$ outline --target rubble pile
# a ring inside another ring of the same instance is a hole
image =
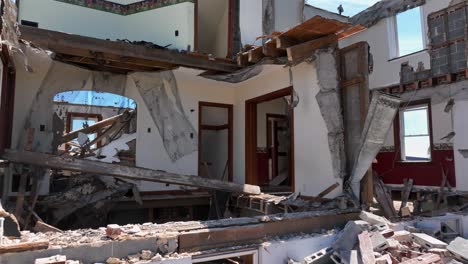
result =
[[[322,263],[331,263],[342,264],[346,263],[381,264],[388,264],[397,263],[408,264],[419,263],[423,264],[468,263],[468,240],[467,240],[456,235],[460,235],[442,222],[440,230],[436,227],[429,228],[423,225],[413,226],[408,223],[400,223],[396,224],[392,223],[385,218],[363,211],[360,215],[361,220],[350,221],[338,235],[336,240],[328,247],[304,258],[300,263],[292,260],[288,263],[299,263],[303,264]]]

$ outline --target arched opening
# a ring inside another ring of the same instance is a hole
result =
[[[60,120],[63,125],[63,135],[57,144],[59,154],[68,153],[71,155],[95,159],[99,159],[105,162],[120,163],[125,163],[125,165],[134,165],[136,132],[136,104],[134,100],[120,95],[110,93],[91,91],[67,91],[56,94],[53,99],[54,109],[55,114]],[[133,160],[133,164],[128,164],[129,160]]]

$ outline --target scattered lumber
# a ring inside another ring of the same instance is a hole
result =
[[[121,120],[128,120],[128,119],[133,112],[134,111],[126,111],[123,113],[98,122],[92,125],[85,128],[84,128],[70,132],[62,137],[62,142],[65,143],[71,141],[76,138],[78,137],[79,133],[90,134],[94,133],[103,128],[113,125],[116,121]]]
[[[329,187],[317,195],[317,197],[322,198],[323,198],[334,190],[341,185],[337,182],[338,183],[333,184]]]
[[[34,165],[54,169],[74,171],[86,173],[91,173],[99,175],[119,177],[132,180],[138,180],[154,182],[158,182],[196,187],[237,193],[254,194],[260,194],[260,187],[246,184],[245,185],[204,178],[192,175],[184,175],[160,171],[119,165],[100,162],[53,155],[41,153],[11,150],[7,150],[2,154],[2,158],[10,161],[14,163],[20,163]]]
[[[390,196],[381,178],[375,174],[374,175],[374,192],[377,200],[384,213],[385,217],[389,218],[390,219],[396,217],[397,215],[396,211],[393,205],[393,201]]]
[[[30,242],[13,244],[0,245],[0,254],[9,253],[21,252],[30,251],[36,250],[47,249],[49,245],[49,241],[38,241],[34,242]]]

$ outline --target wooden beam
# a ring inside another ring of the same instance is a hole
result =
[[[275,37],[276,41],[276,48],[279,49],[287,49],[287,48],[298,44],[300,42],[289,37],[282,35],[280,35]]]
[[[296,213],[290,214],[286,217],[277,220],[238,226],[232,226],[221,228],[210,228],[181,233],[179,235],[179,252],[193,252],[233,246],[253,244],[260,242],[265,241],[274,237],[295,233],[310,233],[321,232],[321,230],[344,226],[347,222],[358,218],[358,213],[334,211],[320,214],[312,213]]]
[[[20,243],[14,244],[0,245],[0,254],[21,252],[38,250],[47,249],[49,245],[49,241],[38,241],[36,242],[30,242]]]
[[[218,60],[213,61],[205,58],[168,50],[152,48],[123,42],[105,40],[82,36],[69,34],[48,30],[20,25],[21,39],[31,42],[40,47],[57,53],[61,53],[69,55],[89,57],[91,58],[96,57],[96,53],[106,54],[111,57],[121,58],[123,57],[131,59],[132,58],[174,65],[207,70],[215,70],[225,72],[235,72],[238,68],[235,63]]]
[[[336,45],[338,42],[338,36],[332,34],[325,37],[314,40],[309,41],[304,43],[287,48],[287,52],[288,60],[292,62],[296,61],[310,57],[314,54],[317,49],[330,45]]]
[[[267,57],[279,57],[286,56],[286,54],[285,50],[277,48],[277,40],[275,38],[268,40],[263,46],[263,54]]]
[[[95,58],[91,58],[75,56],[61,55],[57,55],[54,59],[67,63],[72,63],[88,65],[101,66],[120,69],[130,71],[157,71],[163,69],[167,69],[168,66],[165,67],[161,66],[147,66],[135,64],[124,62],[118,62],[114,61]]]
[[[235,193],[256,194],[260,194],[260,187],[252,185],[244,185],[204,178],[192,175],[184,175],[154,170],[132,167],[87,160],[78,159],[70,157],[66,157],[34,152],[24,152],[12,150],[6,150],[1,157],[14,163],[29,164],[53,169],[66,170],[109,176],[119,177],[132,180],[139,180],[153,182],[157,182],[181,185],[197,187],[201,188],[218,190]]]
[[[255,47],[255,48],[248,51],[248,61],[251,63],[256,63],[260,61],[264,56],[263,51],[263,47],[261,46],[257,47]]]
[[[240,67],[245,67],[249,65],[249,56],[248,52],[241,52],[237,54],[237,65]]]
[[[118,121],[120,118],[127,119],[128,117],[133,111],[127,111],[123,113],[122,114],[111,117],[107,119],[105,119],[85,128],[80,129],[70,132],[62,137],[62,142],[65,143],[77,138],[79,133],[90,134],[95,132],[98,130],[111,125]]]

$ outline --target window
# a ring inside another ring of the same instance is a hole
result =
[[[67,133],[87,127],[93,125],[98,122],[102,120],[102,116],[98,114],[78,113],[68,113],[67,119]],[[89,134],[87,135],[89,142],[93,141],[99,135],[96,133],[94,134]],[[80,145],[78,137],[72,141],[72,143]],[[99,141],[98,144],[94,144],[94,145],[90,147],[93,148],[99,147],[100,143]],[[75,148],[72,144],[70,144],[72,149]]]
[[[429,114],[430,109],[428,104],[406,107],[400,110],[400,133],[401,155],[402,161],[431,161],[431,142]]]
[[[421,11],[420,6],[398,14],[395,18],[396,51],[395,57],[399,57],[403,56],[423,50],[425,48],[422,22],[421,15]]]

